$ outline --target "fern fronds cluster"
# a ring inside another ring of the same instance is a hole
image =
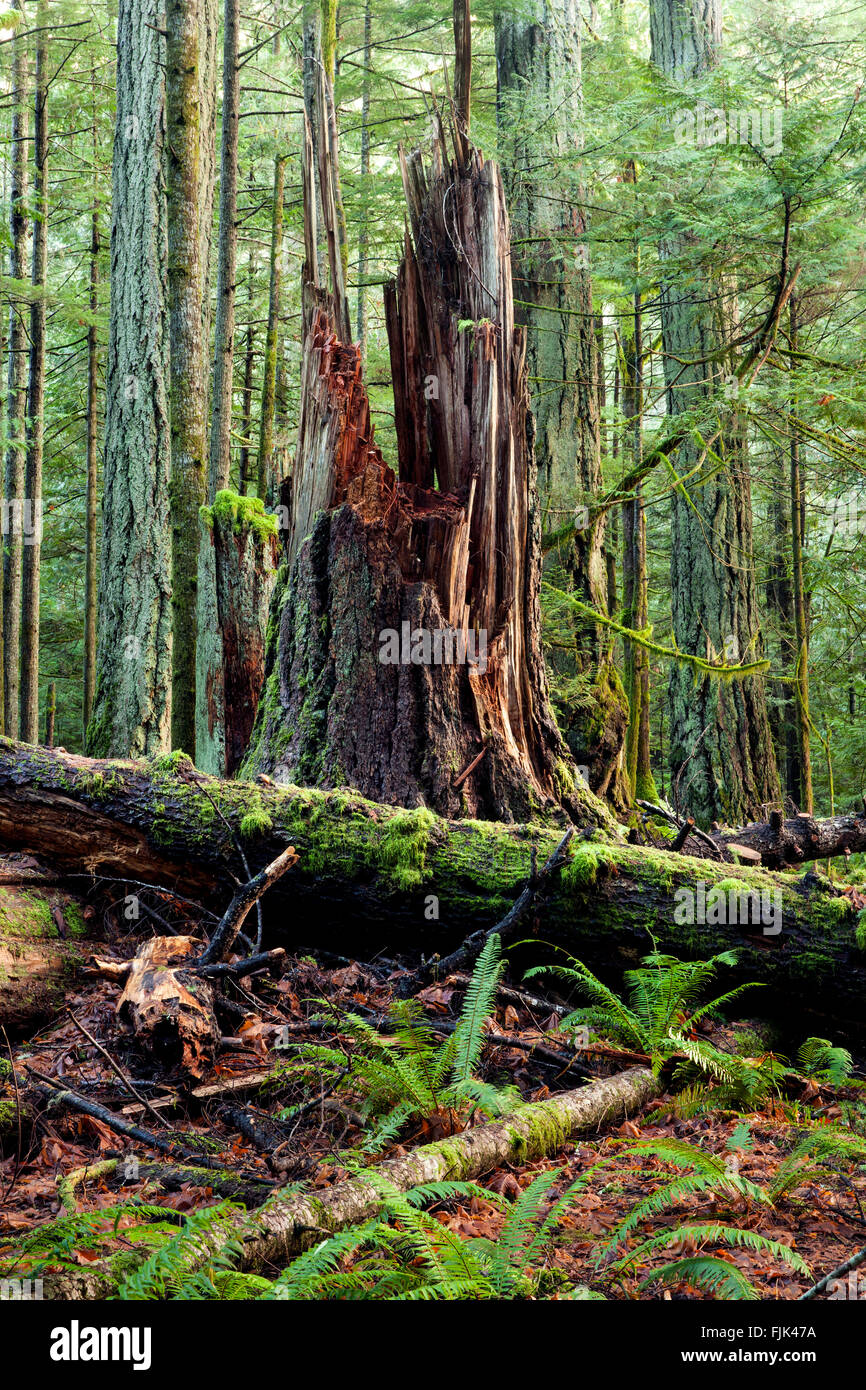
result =
[[[476,1077],[483,1050],[486,1020],[493,1010],[495,993],[503,968],[499,936],[489,937],[473,971],[454,1033],[445,1040],[431,1028],[420,1005],[415,1000],[395,1001],[390,1011],[387,1033],[378,1031],[369,1021],[351,1011],[340,1018],[340,1036],[351,1044],[350,1056],[338,1047],[301,1044],[287,1071],[294,1076],[308,1077],[357,1098],[362,1116],[374,1122],[361,1145],[365,1154],[377,1153],[393,1143],[411,1122],[438,1120],[444,1133],[462,1126],[475,1110],[487,1116],[502,1114],[521,1100],[514,1087],[496,1087]]]

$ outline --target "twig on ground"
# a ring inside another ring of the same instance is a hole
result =
[[[92,1035],[81,1021],[76,1017],[71,1008],[67,1008],[67,1014],[78,1029],[99,1052],[130,1092],[163,1127],[169,1128],[163,1117],[156,1111],[151,1102],[138,1091],[124,1071],[114,1060],[103,1045]]]

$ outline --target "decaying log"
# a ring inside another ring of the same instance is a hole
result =
[[[464,130],[452,129],[453,157],[446,147],[446,131],[438,124],[428,159],[417,152],[401,161],[410,228],[396,285],[387,290],[386,307],[395,395],[399,473],[388,467],[375,441],[359,348],[346,341],[341,293],[330,236],[331,291],[318,283],[311,141],[305,141],[305,332],[298,439],[293,470],[280,495],[287,510],[283,579],[274,596],[267,680],[243,776],[264,773],[281,782],[329,787],[348,784],[383,803],[510,821],[527,820],[540,812],[579,815],[604,824],[607,812],[582,784],[552,715],[540,642],[540,534],[523,332],[514,326],[508,220],[499,170],[472,147]],[[320,206],[329,207],[334,191],[320,159]]]
[[[407,812],[365,801],[354,793],[202,779],[236,833],[253,818],[257,829],[244,838],[251,870],[270,864],[289,844],[295,846],[300,862],[263,900],[267,945],[322,947],[369,959],[378,951],[446,955],[470,935],[499,923],[527,887],[533,851],[544,864],[563,837],[558,828],[442,820],[426,810]],[[857,941],[858,915],[854,902],[817,876],[795,876],[633,846],[595,830],[572,840],[570,861],[552,880],[542,906],[526,922],[525,934],[563,943],[618,987],[621,969],[651,948],[650,929],[663,949],[694,959],[736,946],[740,954],[739,978],[766,981],[807,1030],[809,1012],[827,1015],[811,1031],[864,1030],[866,958]],[[210,800],[173,760],[134,764],[102,762],[0,740],[0,845],[29,848],[63,868],[129,876],[200,893],[204,906],[221,909],[237,885],[227,875],[237,850]],[[738,898],[743,888],[760,896],[747,904],[753,916],[743,919]],[[774,1001],[767,990],[761,1012],[772,1014]]]
[[[779,812],[771,813],[768,820],[732,830],[720,830],[710,837],[733,857],[745,862],[749,853],[754,854],[765,867],[775,869],[788,865],[799,866],[808,862],[866,851],[866,804],[860,813],[818,819],[804,813],[784,820]]]
[[[504,1120],[482,1124],[378,1165],[377,1173],[403,1193],[419,1184],[449,1180],[471,1180],[508,1162],[524,1163],[555,1154],[576,1135],[595,1132],[605,1124],[633,1113],[660,1093],[660,1083],[647,1068],[638,1068],[515,1110]],[[233,1213],[204,1233],[196,1249],[181,1257],[189,1271],[206,1263],[211,1254],[232,1236],[244,1242],[240,1268],[251,1269],[268,1262],[284,1262],[333,1232],[371,1218],[383,1205],[381,1189],[359,1176],[326,1188],[273,1196],[254,1213]],[[89,1270],[80,1276],[75,1272],[44,1280],[46,1298],[103,1298],[111,1291],[111,1275]]]
[[[670,848],[703,858],[707,853],[727,863],[759,864],[769,869],[801,866],[808,862],[866,851],[866,800],[862,811],[819,820],[804,813],[785,820],[779,811],[771,811],[766,822],[755,822],[739,828],[716,827],[710,832],[700,830],[688,819],[683,821],[665,808],[639,800],[637,805],[649,815],[663,818],[678,826],[678,833]]]
[[[165,1192],[174,1192],[190,1186],[211,1188],[215,1196],[242,1201],[247,1206],[253,1208],[261,1204],[273,1188],[273,1181],[259,1178],[251,1174],[244,1176],[230,1171],[185,1164],[135,1160],[130,1170],[124,1160],[112,1158],[90,1164],[59,1177],[57,1181],[58,1194],[65,1210],[70,1214],[77,1211],[76,1190],[91,1182],[112,1181],[112,1185],[124,1186],[132,1183],[147,1182],[156,1184]]]
[[[44,888],[30,883],[33,874],[16,872],[14,865],[4,860],[4,881],[0,886],[0,1023],[11,1036],[36,1027],[64,1008],[66,990],[71,986],[83,963],[86,951],[95,944],[84,939],[87,927],[81,902],[59,888]]]

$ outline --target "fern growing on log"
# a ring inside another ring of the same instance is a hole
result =
[[[385,1201],[379,1215],[362,1226],[338,1233],[296,1259],[261,1296],[263,1300],[344,1299],[429,1301],[518,1299],[536,1296],[542,1284],[545,1263],[555,1231],[565,1211],[596,1170],[584,1172],[551,1203],[551,1191],[562,1175],[559,1169],[539,1174],[510,1207],[496,1241],[485,1237],[464,1238],[449,1230],[424,1209],[431,1203],[475,1197],[504,1208],[502,1197],[474,1183],[456,1182],[427,1184],[402,1193],[373,1171],[364,1172],[364,1179],[377,1185]]]

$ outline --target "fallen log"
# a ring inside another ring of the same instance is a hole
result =
[[[65,994],[82,965],[88,948],[95,944],[86,940],[88,928],[80,901],[60,889],[31,886],[28,877],[19,877],[12,884],[8,865],[4,865],[6,881],[0,887],[0,1024],[12,1036],[37,1027],[62,1010],[65,1004]]]
[[[716,827],[711,833],[696,827],[691,819],[682,820],[664,807],[638,800],[637,805],[649,815],[663,818],[679,828],[670,848],[703,858],[708,854],[730,863],[757,864],[770,869],[780,869],[790,866],[798,867],[808,862],[866,851],[866,798],[862,811],[823,819],[804,813],[785,819],[780,811],[771,811],[766,821],[753,823],[739,828]]]
[[[523,1163],[555,1154],[576,1135],[596,1132],[605,1124],[632,1114],[660,1093],[661,1084],[646,1068],[638,1068],[515,1110],[504,1119],[482,1124],[377,1165],[376,1174],[402,1192],[424,1183],[475,1179],[507,1163]],[[186,1255],[185,1271],[203,1267],[228,1238],[240,1238],[244,1247],[237,1267],[247,1270],[288,1260],[333,1232],[369,1219],[383,1206],[382,1190],[362,1174],[320,1190],[274,1195],[254,1213],[232,1213],[204,1233],[193,1254]],[[45,1297],[53,1299],[100,1299],[112,1292],[112,1276],[106,1271],[89,1270],[81,1273],[73,1271],[45,1279]]]
[[[771,812],[767,821],[754,823],[738,829],[717,831],[710,837],[733,857],[745,862],[749,853],[756,854],[765,868],[778,869],[789,865],[798,866],[806,862],[866,851],[866,803],[859,813],[818,819],[804,813],[785,820],[779,811]]]
[[[199,894],[204,906],[221,910],[236,890],[239,863],[232,835],[241,835],[252,871],[258,871],[293,844],[300,862],[263,900],[268,945],[347,950],[358,959],[394,951],[446,955],[468,937],[501,921],[527,887],[533,851],[543,864],[563,838],[559,828],[441,819],[425,809],[406,811],[371,803],[345,787],[331,791],[201,778],[202,787],[183,774],[183,755],[141,763],[102,762],[0,739],[0,844],[38,851],[58,868],[131,877]],[[785,1000],[785,1015],[830,1014],[835,1029],[865,1032],[866,955],[857,942],[858,914],[851,901],[817,875],[793,876],[634,846],[596,830],[574,836],[569,862],[551,879],[543,904],[527,916],[524,934],[561,942],[618,986],[620,971],[651,948],[650,929],[663,950],[695,959],[734,947],[740,950],[740,978],[765,981]],[[232,832],[214,812],[214,799]]]

